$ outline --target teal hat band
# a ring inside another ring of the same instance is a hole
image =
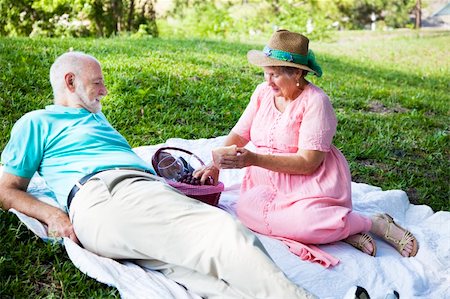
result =
[[[306,56],[300,54],[288,52],[271,48],[265,45],[263,52],[266,56],[275,59],[288,62],[305,65],[312,69],[318,77],[322,77],[322,70],[319,64],[316,62],[314,53],[310,50],[308,50],[308,55]]]
[[[267,46],[265,46],[263,51],[266,56],[279,60],[301,64],[306,65],[308,60],[308,57],[303,55],[284,51],[270,48]]]

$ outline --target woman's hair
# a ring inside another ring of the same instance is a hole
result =
[[[276,68],[277,69],[283,73],[289,75],[287,76],[291,76],[295,74],[299,71],[301,72],[303,76],[306,76],[308,72],[308,71],[300,69],[295,67],[285,66],[275,66],[272,68]]]

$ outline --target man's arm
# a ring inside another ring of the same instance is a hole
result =
[[[68,237],[77,243],[79,243],[68,216],[64,211],[40,201],[33,196],[26,192],[30,179],[17,176],[3,172],[0,178],[0,208],[7,210],[12,208],[26,215],[37,219],[47,225],[48,229],[48,233],[50,237]]]

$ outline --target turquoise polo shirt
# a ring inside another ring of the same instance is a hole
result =
[[[4,167],[3,171],[20,177],[31,178],[36,171],[41,175],[49,187],[55,193],[58,204],[63,207],[67,207],[67,196],[76,181],[88,174],[102,170],[118,167],[137,168],[153,172],[151,164],[144,161],[134,152],[124,137],[111,126],[102,113],[92,113],[83,108],[75,108],[58,105],[49,105],[45,109],[29,112],[16,122],[11,132],[11,138],[2,153],[1,160]]]

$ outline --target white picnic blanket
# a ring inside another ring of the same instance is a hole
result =
[[[327,268],[301,260],[290,252],[282,242],[265,236],[258,236],[275,262],[291,280],[320,297],[330,299],[342,299],[347,291],[354,285],[359,285],[365,288],[373,299],[384,298],[388,290],[397,290],[402,298],[424,298],[435,299],[450,298],[450,212],[433,212],[428,206],[410,204],[405,192],[398,190],[383,191],[379,188],[365,184],[352,183],[352,192],[354,209],[367,215],[379,212],[387,212],[401,225],[405,226],[417,237],[420,248],[416,258],[403,258],[391,247],[382,241],[377,241],[377,256],[373,258],[342,242],[319,247],[341,260],[337,266]],[[130,262],[119,262],[90,253],[77,245],[65,237],[64,244],[70,258],[75,266],[92,278],[117,288],[122,298],[199,299],[198,295],[192,293],[155,271],[145,270]],[[190,150],[206,162],[211,161],[210,150],[222,144],[223,136],[219,138],[191,140],[173,138],[162,144],[135,148],[136,153],[150,163],[153,153],[161,146],[176,146]],[[226,188],[221,197],[220,207],[234,215],[234,203],[238,195],[243,170],[226,170],[221,172],[220,180],[225,184]],[[28,191],[44,201],[51,202],[52,196],[42,179],[37,176],[32,179]],[[40,222],[11,209],[34,233],[44,239],[48,238],[46,229]]]

